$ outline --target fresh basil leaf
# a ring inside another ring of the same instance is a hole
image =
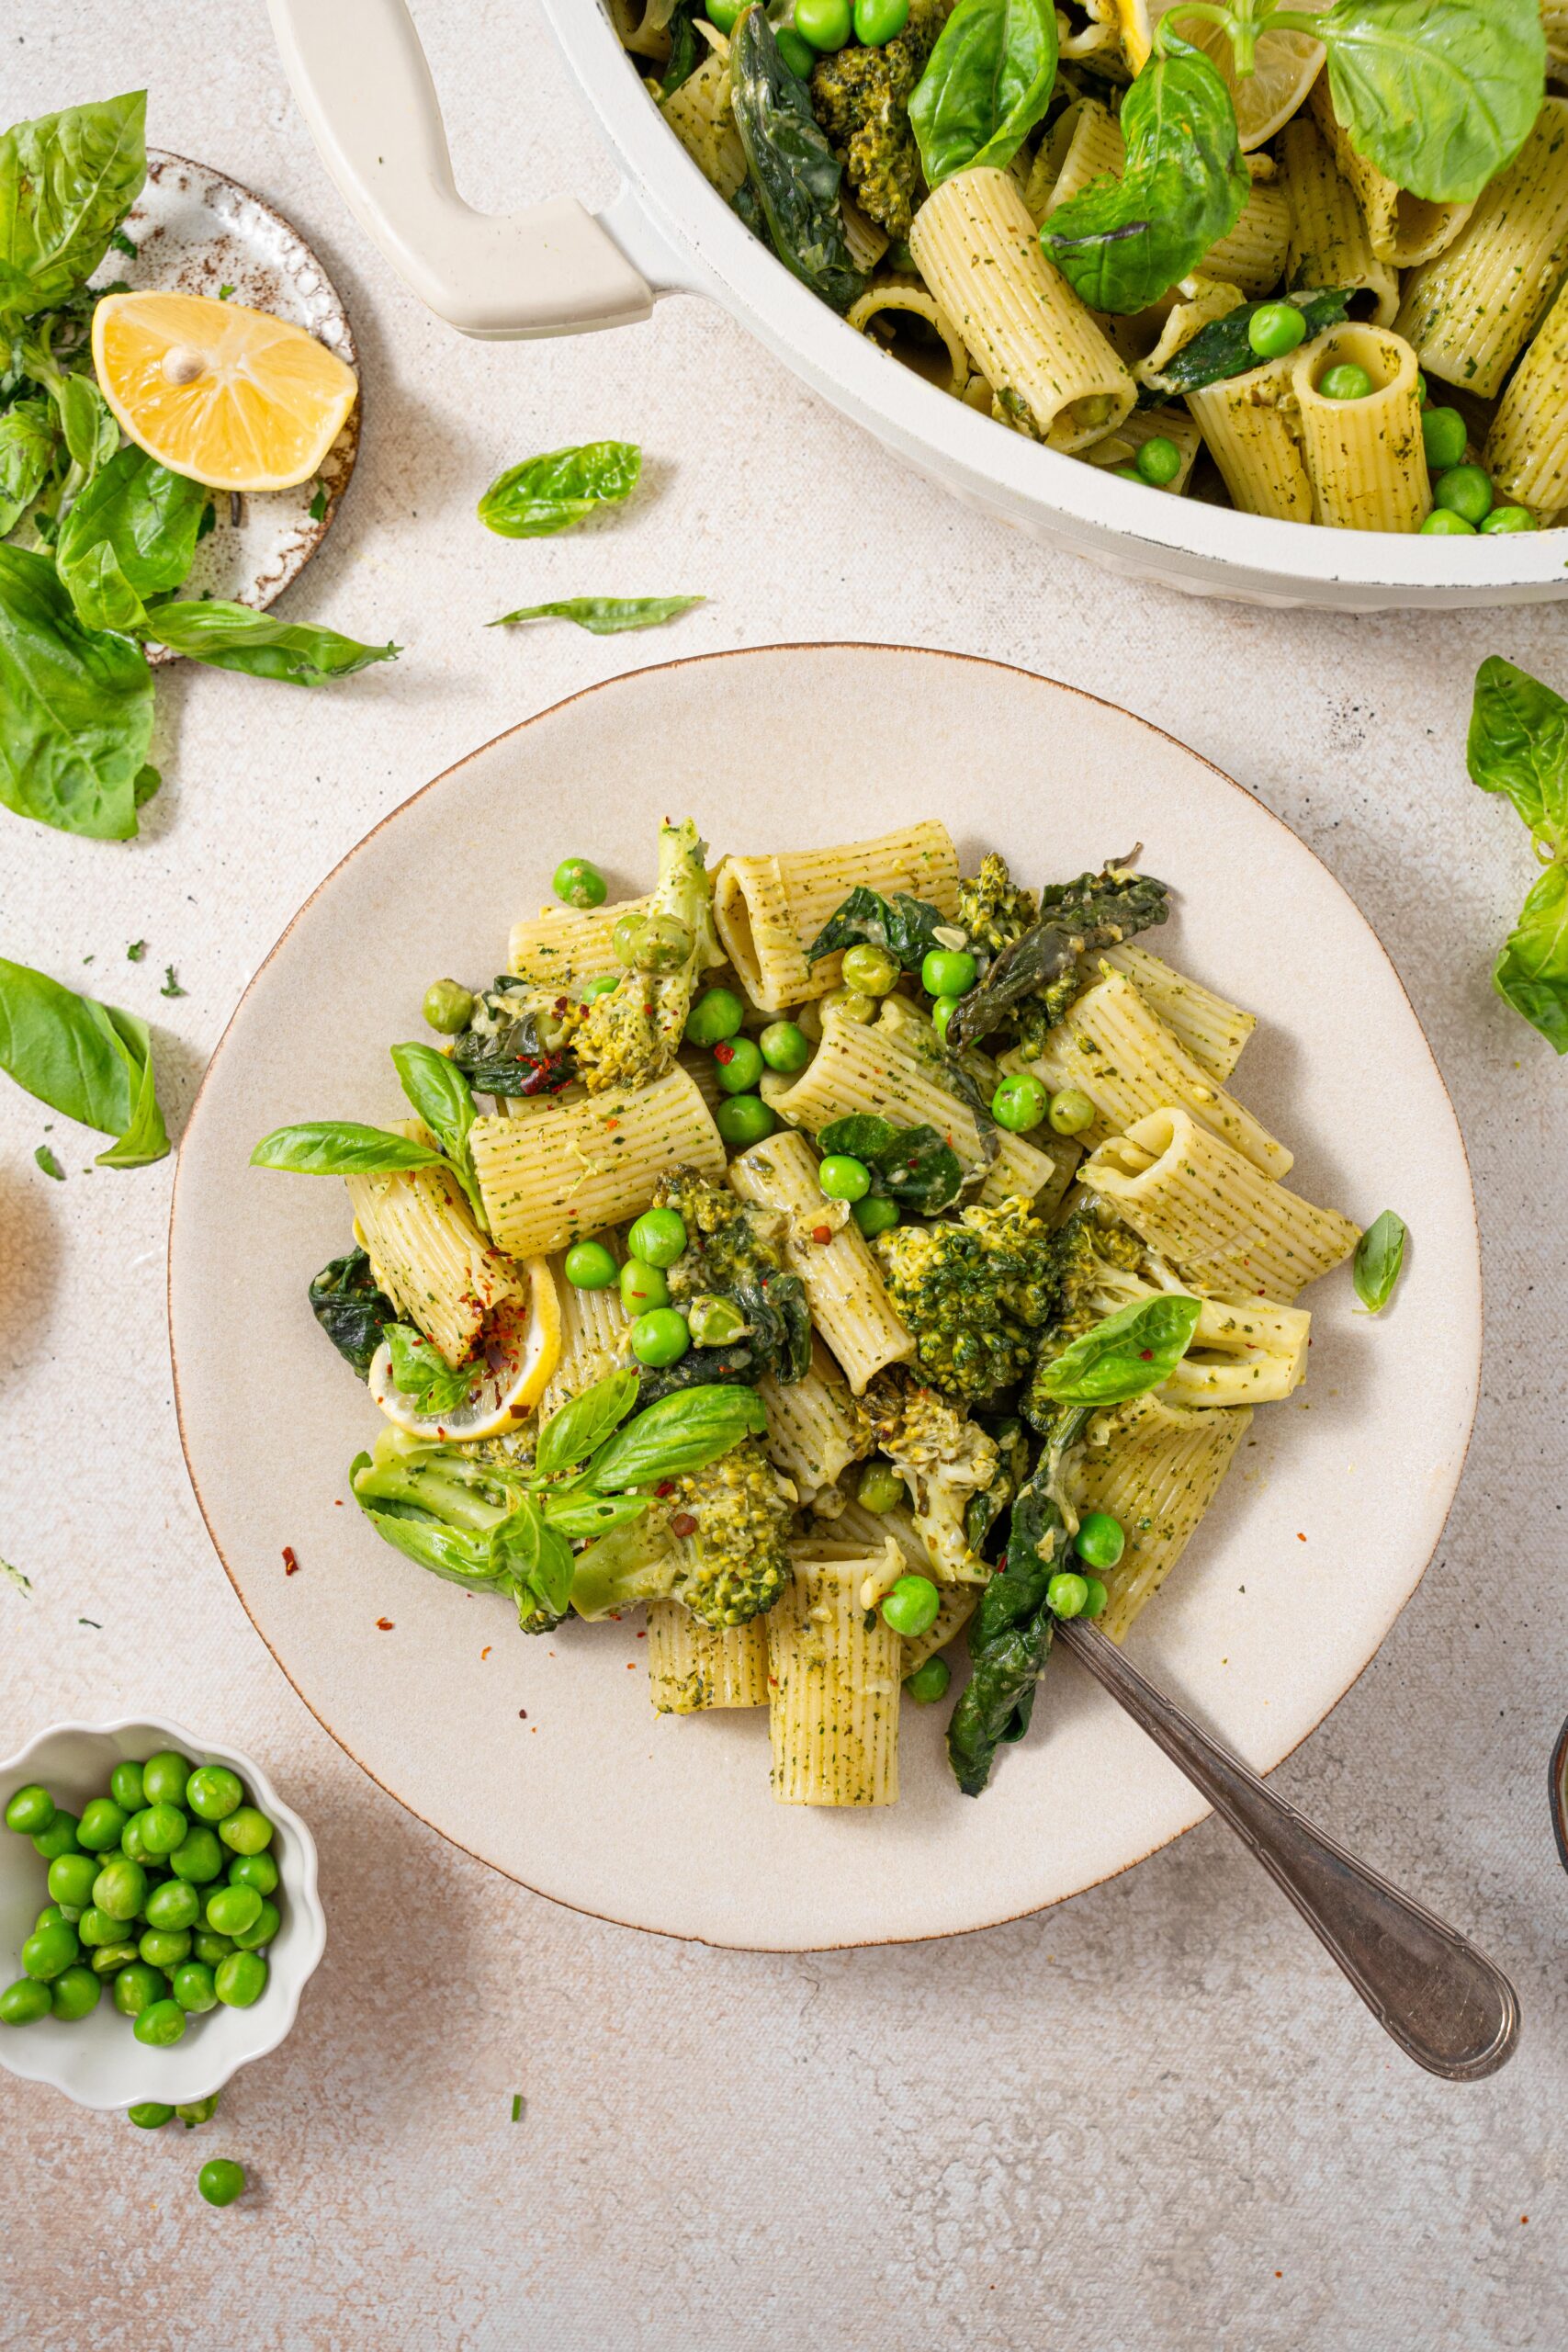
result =
[[[378,1533],[417,1565],[468,1589],[481,1592],[510,1589],[512,1582],[511,1562],[490,1536],[447,1527],[412,1503],[388,1498],[367,1499],[358,1493],[357,1474],[371,1467],[371,1456],[361,1453],[350,1466],[350,1485],[360,1508]]]
[[[1554,851],[1568,849],[1568,702],[1524,671],[1497,656],[1483,659],[1476,676],[1467,746],[1468,773],[1479,788],[1508,797],[1530,832]]]
[[[152,681],[142,651],[118,637],[83,629],[53,567],[46,556],[0,544],[0,799],[16,813],[91,839],[123,839],[136,833],[137,780],[143,768],[152,725]]]
[[[471,1157],[468,1139],[475,1115],[474,1099],[467,1078],[446,1055],[417,1042],[392,1046],[391,1056],[406,1097],[434,1136],[462,1185],[482,1231],[490,1230]]]
[[[35,1162],[42,1172],[55,1181],[65,1181],[65,1174],[51,1147],[46,1144],[41,1144],[36,1148],[34,1154]]]
[[[766,1409],[755,1391],[748,1386],[705,1385],[670,1395],[633,1418],[592,1460],[589,1484],[600,1492],[648,1485],[699,1469],[724,1454],[748,1434],[761,1433],[766,1427]]]
[[[108,549],[122,582],[141,599],[178,587],[193,560],[201,516],[210,498],[209,490],[157,463],[137,447],[119,449],[91,477],[66,514],[54,547],[57,567],[81,614],[83,602],[74,582],[101,549]]]
[[[1336,114],[1357,151],[1400,187],[1428,201],[1470,201],[1513,160],[1538,118],[1544,96],[1546,51],[1540,0],[1338,0],[1312,28],[1327,50],[1327,69]]]
[[[384,1336],[389,1349],[392,1382],[400,1392],[412,1397],[427,1415],[454,1411],[469,1399],[480,1369],[471,1363],[453,1369],[429,1340],[414,1327],[394,1322],[387,1326]]]
[[[956,1200],[964,1187],[964,1170],[955,1152],[931,1125],[902,1127],[874,1114],[852,1114],[829,1123],[818,1133],[817,1143],[825,1153],[858,1158],[873,1173],[873,1192],[905,1201],[928,1215],[935,1215]]]
[[[864,289],[865,278],[855,266],[846,241],[840,198],[842,169],[814,114],[807,86],[784,62],[762,6],[745,7],[730,35],[729,69],[734,119],[773,252],[787,269],[836,311],[845,313]]]
[[[918,971],[927,952],[940,944],[934,934],[948,920],[938,908],[902,892],[889,898],[861,885],[847,896],[806,951],[808,964],[856,944],[871,944],[894,956],[905,971]]]
[[[639,480],[641,448],[627,442],[607,440],[561,448],[526,460],[499,475],[478,503],[478,516],[491,530],[507,537],[526,537],[554,534],[628,498]]]
[[[617,1371],[591,1385],[546,1420],[539,1432],[535,1457],[535,1470],[541,1477],[557,1475],[589,1458],[624,1421],[637,1398],[637,1375],[628,1368]]]
[[[170,1147],[157,1104],[149,1030],[138,1017],[76,993],[33,968],[0,958],[0,1065],[23,1089],[64,1116],[119,1139],[97,1159],[104,1166],[135,1166],[164,1158]]]
[[[1248,340],[1247,327],[1256,312],[1283,299],[1302,311],[1305,341],[1345,321],[1348,314],[1348,296],[1344,290],[1321,288],[1298,290],[1269,300],[1247,302],[1203,327],[1172,356],[1161,372],[1140,388],[1139,407],[1160,405],[1171,398],[1249,371],[1261,365]]]
[[[594,634],[608,635],[651,627],[673,619],[705,600],[702,595],[620,599],[585,597],[562,600],[515,609],[486,626],[500,627],[537,619],[557,618],[568,620]]]
[[[249,1159],[253,1166],[325,1175],[361,1174],[445,1164],[441,1154],[410,1139],[380,1128],[351,1121],[319,1120],[294,1124],[271,1132],[255,1146]]]
[[[1163,1294],[1116,1311],[1067,1345],[1039,1374],[1036,1386],[1058,1404],[1101,1408],[1134,1399],[1164,1384],[1190,1348],[1201,1309],[1201,1301],[1178,1294]]]
[[[1504,944],[1494,972],[1494,983],[1499,994],[1545,1037],[1558,1054],[1568,1052],[1568,866],[1558,861],[1546,868],[1527,897],[1516,924]]]
[[[1401,1272],[1408,1228],[1395,1213],[1384,1210],[1363,1233],[1354,1253],[1352,1277],[1355,1293],[1369,1314],[1377,1315],[1392,1296]]]
[[[0,308],[26,312],[57,307],[85,283],[104,256],[113,232],[133,202],[145,179],[145,92],[136,92],[14,125],[0,137]]]
[[[595,1538],[619,1526],[630,1523],[648,1512],[649,1498],[639,1495],[602,1496],[590,1493],[542,1498],[545,1521],[565,1538],[574,1540]]]
[[[89,375],[69,374],[59,377],[51,387],[58,409],[68,451],[74,464],[89,477],[107,465],[120,447],[120,428],[95,380]]]
[[[981,166],[1005,167],[1046,110],[1056,74],[1058,42],[1055,13],[1048,0],[960,0],[942,31],[908,107],[929,187],[933,190],[958,171]]]
[[[102,539],[86,548],[70,572],[59,572],[69,592],[76,616],[85,629],[112,632],[131,636],[146,619],[146,609],[141,599],[124,576],[112,545]]]
[[[1232,100],[1219,72],[1202,55],[1174,39],[1166,53],[1154,54],[1131,86],[1119,117],[1127,155],[1124,175],[1098,181],[1051,214],[1041,233],[1042,247],[1091,310],[1124,314],[1145,309],[1194,267],[1204,253],[1235,225],[1252,187],[1241,151]]]
[[[0,537],[9,532],[42,490],[52,470],[60,436],[53,405],[40,398],[24,397],[14,401],[0,416]]]
[[[387,1326],[397,1318],[397,1309],[378,1286],[367,1252],[359,1247],[329,1262],[311,1281],[308,1294],[312,1312],[327,1337],[362,1380],[367,1378],[371,1362],[383,1339]]]
[[[491,1531],[491,1552],[512,1582],[516,1594],[520,1622],[525,1631],[541,1631],[558,1621],[570,1603],[575,1563],[569,1544],[558,1531],[547,1525],[536,1501],[529,1495],[520,1495],[512,1511]]]
[[[161,605],[150,615],[141,634],[175,651],[210,666],[305,686],[316,686],[349,675],[371,664],[395,659],[401,649],[391,643],[377,646],[361,643],[323,626],[276,622],[243,605],[213,599]]]

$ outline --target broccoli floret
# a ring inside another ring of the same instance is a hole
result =
[[[1040,919],[1037,894],[1012,883],[1005,858],[994,852],[984,856],[978,875],[959,881],[956,923],[967,933],[970,952],[993,957],[1016,943]]]
[[[795,1523],[796,1491],[770,1464],[759,1437],[747,1437],[707,1467],[668,1481],[660,1499],[644,1517],[592,1544],[580,1557],[572,1587],[571,1606],[588,1619],[658,1598],[677,1598],[701,1621],[715,1627],[740,1624],[772,1608],[783,1593],[790,1572],[787,1545]]]
[[[1002,1473],[998,1442],[934,1391],[895,1374],[874,1383],[863,1401],[879,1446],[904,1477],[909,1490],[915,1524],[938,1576],[950,1582],[985,1582],[991,1571],[969,1542],[965,1519],[974,1498],[990,1488]]]
[[[634,966],[613,989],[592,999],[571,1039],[579,1074],[591,1091],[645,1086],[663,1076],[674,1064],[695,985],[701,974],[724,960],[713,922],[711,888],[704,864],[705,845],[690,820],[660,828],[660,876],[633,945]]]
[[[908,102],[947,15],[950,0],[915,0],[903,33],[878,47],[850,46],[818,58],[809,81],[813,111],[846,170],[852,192],[863,210],[897,241],[908,238],[920,185],[920,159],[908,115]]]
[[[874,1244],[895,1310],[916,1340],[917,1358],[923,1374],[946,1393],[970,1403],[981,1403],[1027,1377],[1034,1360],[1037,1335],[1055,1313],[1057,1287],[1051,1233],[1030,1211],[1028,1202],[1015,1196],[994,1207],[972,1204],[955,1221],[901,1226],[877,1238]]]

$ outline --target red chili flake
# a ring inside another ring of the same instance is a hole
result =
[[[393,1630],[393,1621],[381,1616],[376,1621],[378,1628],[381,1630]]]
[[[694,1534],[698,1523],[696,1518],[690,1513],[682,1512],[674,1515],[671,1521],[671,1531],[677,1538],[685,1538]]]
[[[342,1498],[334,1498],[334,1507],[339,1508],[344,1507]]]
[[[481,1660],[486,1659],[491,1653],[491,1645],[488,1645],[480,1652]]]
[[[656,1498],[662,1498],[666,1497],[673,1491],[673,1481],[667,1479],[657,1485],[654,1490]]]
[[[628,1661],[626,1664],[626,1670],[631,1671],[636,1671],[635,1661]]]
[[[292,1546],[284,1546],[282,1553],[286,1577],[297,1573],[299,1563]]]
[[[721,1042],[713,1047],[714,1059],[723,1066],[728,1066],[734,1058],[734,1046],[727,1042]]]
[[[519,1720],[526,1720],[526,1709],[519,1709]]]
[[[1153,1361],[1153,1350],[1145,1350],[1140,1351],[1142,1361]]]
[[[832,1227],[823,1225],[812,1229],[812,1240],[819,1246],[827,1246],[833,1238]]]
[[[643,1639],[647,1638],[646,1630],[640,1630],[636,1634],[636,1638],[639,1639]]]
[[[617,1128],[621,1122],[616,1118],[611,1118],[606,1120],[604,1124],[606,1132],[611,1132]]]
[[[1298,1532],[1298,1535],[1297,1540],[1301,1541],[1304,1543],[1307,1539],[1304,1533]]]

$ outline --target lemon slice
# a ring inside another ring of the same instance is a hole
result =
[[[499,1435],[515,1427],[539,1400],[559,1358],[561,1334],[560,1310],[553,1279],[545,1258],[525,1261],[529,1289],[527,1299],[504,1303],[489,1319],[483,1337],[483,1371],[465,1402],[437,1416],[421,1412],[415,1399],[397,1388],[392,1378],[389,1344],[384,1342],[374,1354],[368,1375],[369,1394],[387,1418],[401,1430],[428,1442],[467,1442]]]
[[[359,389],[354,372],[301,327],[242,305],[174,292],[133,291],[103,297],[94,312],[93,362],[102,393],[123,429],[136,445],[175,471],[215,488],[238,492],[271,492],[305,481],[317,472],[353,408]]]
[[[1196,17],[1186,17],[1176,28],[1184,40],[1203,52],[1224,78],[1235,104],[1242,150],[1248,153],[1272,136],[1301,107],[1320,70],[1325,54],[1323,45],[1297,32],[1265,30],[1257,42],[1255,72],[1245,78],[1236,75],[1230,41],[1221,27]],[[1179,0],[1114,0],[1126,61],[1135,75],[1148,59],[1158,22]],[[1317,12],[1327,0],[1298,0],[1303,12]]]

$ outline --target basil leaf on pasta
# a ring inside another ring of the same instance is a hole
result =
[[[1546,51],[1540,0],[1337,0],[1313,28],[1327,48],[1327,71],[1337,115],[1357,150],[1401,187],[1427,201],[1470,201],[1513,160],[1536,120],[1544,95]]]
[[[942,29],[908,107],[929,187],[933,190],[957,171],[983,166],[1006,167],[1046,109],[1056,74],[1058,42],[1055,12],[1048,0],[960,0]]]
[[[1190,1348],[1201,1308],[1200,1300],[1178,1294],[1164,1294],[1116,1311],[1074,1340],[1038,1375],[1037,1387],[1056,1403],[1098,1408],[1132,1400],[1164,1384]]]
[[[352,1121],[314,1120],[284,1126],[268,1134],[253,1148],[249,1164],[288,1171],[332,1175],[357,1174],[445,1165],[441,1153],[388,1130]]]

